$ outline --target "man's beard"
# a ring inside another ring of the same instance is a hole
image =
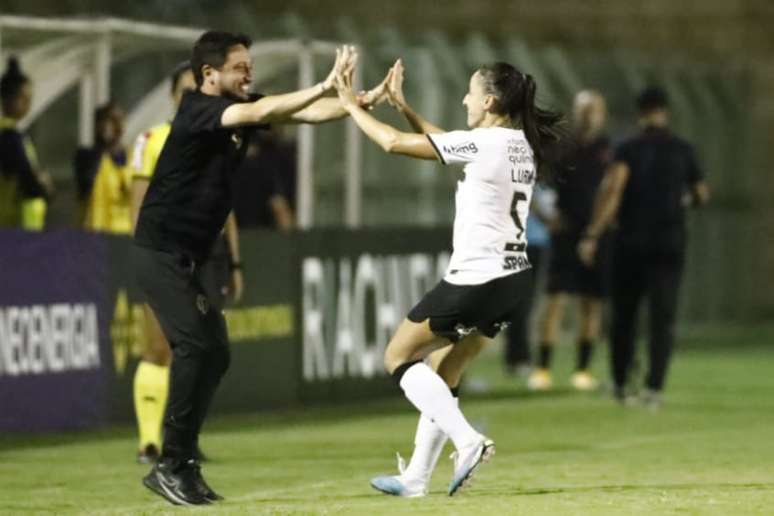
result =
[[[244,93],[240,90],[238,91],[224,90],[223,96],[228,98],[232,100],[244,102],[249,99],[249,93]]]

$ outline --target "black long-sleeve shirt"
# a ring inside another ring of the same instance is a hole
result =
[[[8,119],[3,119],[0,123],[0,172],[3,176],[16,182],[18,194],[21,199],[30,199],[48,196],[44,186],[40,181],[36,173],[38,166],[36,153],[28,136],[18,130],[13,122]]]

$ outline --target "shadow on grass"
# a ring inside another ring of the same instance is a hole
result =
[[[304,425],[331,422],[351,421],[360,419],[412,413],[413,409],[404,397],[397,397],[375,399],[365,402],[350,402],[342,404],[319,404],[311,406],[299,405],[279,410],[270,410],[247,413],[214,415],[208,423],[208,432],[230,433],[244,431],[245,428],[255,428],[268,429],[290,425]],[[0,433],[0,452],[37,447],[79,445],[85,442],[104,442],[135,438],[134,426],[120,425],[112,425],[101,429],[82,431],[69,431],[53,434]],[[569,389],[557,389],[536,394],[514,386],[513,388],[500,388],[482,392],[463,393],[463,398],[481,401],[492,401],[558,398],[578,395]]]
[[[487,489],[479,484],[463,494],[465,498],[474,497],[486,497],[499,496],[512,497],[588,493],[600,492],[606,493],[646,491],[716,490],[774,490],[774,484],[758,483],[687,483],[683,484],[639,484],[599,485],[513,489]],[[342,502],[380,498],[390,498],[380,493],[373,491],[347,494],[319,496],[316,500],[322,503],[331,502]],[[297,496],[274,496],[266,497],[256,496],[254,497],[242,497],[232,500],[236,506],[246,503],[288,504],[292,505],[299,501]],[[431,491],[430,496],[446,496],[444,491]]]
[[[658,490],[663,491],[676,490],[711,489],[751,489],[774,490],[774,483],[686,483],[682,484],[632,484],[576,486],[541,488],[529,488],[509,490],[505,489],[476,489],[475,494],[489,496],[493,495],[506,496],[533,496],[572,493],[595,492],[620,492],[644,490]]]

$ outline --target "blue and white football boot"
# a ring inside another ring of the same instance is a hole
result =
[[[402,497],[422,497],[427,495],[427,481],[422,479],[413,479],[405,477],[406,464],[404,459],[397,453],[399,475],[395,476],[381,476],[371,479],[370,484],[373,488],[385,494]]]
[[[495,453],[495,446],[493,441],[483,436],[479,440],[475,441],[470,445],[460,450],[453,452],[451,457],[454,462],[454,471],[452,480],[449,486],[449,496],[452,496],[462,488],[470,485],[473,474],[480,464],[488,462]]]

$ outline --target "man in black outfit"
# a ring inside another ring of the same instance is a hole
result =
[[[686,241],[685,207],[703,205],[709,200],[709,189],[697,164],[692,146],[668,130],[668,101],[666,93],[661,88],[648,88],[640,94],[637,101],[642,129],[639,135],[620,143],[598,194],[593,215],[578,249],[583,261],[592,264],[600,236],[613,221],[618,220],[613,246],[611,356],[616,398],[623,403],[628,400],[625,388],[634,359],[637,313],[641,301],[647,294],[649,303],[649,367],[645,380],[644,402],[652,408],[659,407],[673,345],[679,286],[682,274]]]
[[[174,504],[199,505],[222,499],[206,484],[194,456],[200,430],[216,389],[229,364],[228,339],[224,317],[204,288],[200,277],[201,265],[207,259],[232,207],[231,182],[244,153],[249,133],[260,125],[299,122],[317,123],[342,117],[346,114],[337,98],[321,98],[332,89],[335,73],[351,73],[357,56],[351,46],[339,50],[334,68],[325,81],[306,89],[287,94],[249,99],[252,65],[248,49],[251,43],[247,36],[211,31],[202,35],[193,48],[191,63],[198,89],[184,95],[157,164],[141,208],[135,232],[134,261],[138,281],[170,344],[172,351],[168,404],[164,422],[164,440],[161,459],[142,481],[147,487]]]

